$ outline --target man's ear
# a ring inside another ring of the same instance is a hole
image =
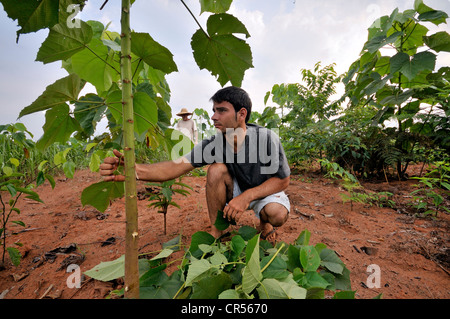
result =
[[[241,108],[238,113],[239,117],[243,119],[245,121],[247,114],[247,110],[245,108]]]

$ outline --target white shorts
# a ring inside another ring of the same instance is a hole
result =
[[[290,203],[288,197],[283,190],[282,192],[275,193],[264,198],[252,201],[249,206],[249,209],[252,209],[255,213],[255,215],[259,218],[260,211],[269,203],[277,203],[283,205],[290,213]],[[242,192],[240,188],[236,179],[233,179],[233,198],[239,196]]]

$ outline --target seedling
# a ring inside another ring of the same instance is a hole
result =
[[[166,234],[166,216],[169,206],[180,208],[178,204],[172,200],[174,193],[177,193],[186,196],[190,194],[188,190],[184,189],[187,188],[192,189],[188,184],[181,183],[181,179],[177,182],[174,180],[172,180],[160,183],[146,183],[150,186],[156,186],[160,188],[156,193],[152,193],[148,200],[153,202],[149,204],[149,207],[154,207],[159,208],[158,213],[162,213],[164,216],[164,234]],[[181,188],[172,188],[176,185],[177,186],[181,186]]]

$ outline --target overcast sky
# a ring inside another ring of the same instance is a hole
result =
[[[301,82],[300,68],[312,69],[319,60],[324,66],[335,62],[337,73],[345,73],[352,62],[356,60],[367,38],[367,29],[375,19],[383,15],[389,15],[397,7],[402,11],[412,8],[415,0],[234,0],[229,12],[245,24],[251,36],[247,41],[252,49],[254,68],[246,71],[242,86],[251,96],[255,110],[261,112],[264,108],[264,95],[275,84]],[[200,71],[193,58],[190,40],[198,26],[179,0],[137,0],[131,10],[132,30],[139,32],[148,32],[153,38],[172,52],[179,71],[166,76],[171,90],[171,105],[174,115],[184,106],[190,110],[200,107],[210,112],[212,106],[208,99],[221,87],[207,69]],[[30,104],[53,82],[67,75],[60,61],[45,65],[35,60],[38,49],[47,36],[48,30],[42,30],[36,33],[22,35],[16,45],[17,23],[7,17],[0,3],[0,124],[14,123],[22,109]],[[105,24],[112,22],[108,30],[120,32],[120,0],[110,0],[103,10],[98,10],[105,0],[89,0],[85,8],[77,17],[83,20],[99,20]],[[20,120],[35,136],[35,141],[41,136],[44,123],[44,113],[23,116]],[[185,0],[204,28],[209,13],[200,14],[199,0]],[[450,14],[450,0],[424,0],[425,4],[437,10],[442,10]],[[439,54],[437,67],[450,64],[450,54],[443,52]],[[450,33],[449,25],[437,27],[427,22],[430,31],[444,30]]]

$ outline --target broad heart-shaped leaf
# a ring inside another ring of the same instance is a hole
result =
[[[121,255],[118,259],[106,262],[102,262],[91,269],[83,273],[88,276],[97,280],[104,281],[108,281],[123,277],[124,275],[124,267],[125,255]]]
[[[398,38],[394,44],[395,47],[399,48],[401,47],[404,52],[410,55],[414,55],[419,47],[423,46],[423,38],[429,30],[428,28],[418,23],[414,23],[411,19],[407,24],[407,26],[403,33],[407,35],[406,36]]]
[[[249,241],[246,250],[246,265],[244,268],[242,278],[242,289],[245,293],[249,294],[260,282],[263,277],[260,266],[259,253],[259,234],[258,234]]]
[[[178,70],[176,65],[173,59],[173,54],[166,48],[157,42],[147,33],[141,33],[131,32],[131,51],[149,65],[154,68],[162,71],[167,74]]]
[[[59,13],[59,1],[51,0],[23,0],[19,1],[15,0],[0,0],[4,8],[10,18],[17,21],[21,29],[17,31],[17,40],[20,34],[35,32],[41,29],[53,26],[58,23]]]
[[[336,254],[333,250],[326,248],[320,252],[321,263],[319,263],[333,273],[342,274],[345,266],[344,264]]]
[[[208,233],[203,231],[199,231],[199,232],[194,233],[191,238],[191,242],[189,250],[190,254],[196,258],[200,258],[201,257],[203,253],[199,247],[200,244],[210,245],[214,243],[215,239],[212,235]]]
[[[42,94],[30,105],[24,108],[19,114],[19,118],[25,115],[34,113],[40,111],[46,110],[63,103],[68,101],[77,100],[79,93],[84,86],[85,82],[80,79],[76,74],[71,74],[56,81],[52,84],[48,86]]]
[[[95,94],[89,94],[79,99],[75,104],[74,115],[83,130],[87,136],[93,135],[97,124],[101,119],[106,109],[106,105],[104,104],[104,100]]]
[[[114,56],[115,52],[111,50],[98,39],[93,38],[87,48],[75,54],[71,58],[71,60],[73,71],[83,79],[89,82],[95,86],[99,94],[109,89],[114,81],[118,81],[120,76],[120,66],[118,62],[115,62]]]
[[[221,13],[228,11],[230,7],[233,0],[217,0],[213,1],[209,0],[200,0],[201,8],[201,12],[200,14],[204,12]]]
[[[434,70],[436,61],[436,55],[431,52],[424,51],[426,52],[421,52],[414,55],[412,59],[405,64],[401,69],[400,72],[404,75],[410,80],[416,77],[421,71],[426,70],[430,70],[430,71]]]
[[[430,36],[426,36],[423,38],[426,45],[436,52],[442,52],[440,51],[450,52],[450,34],[444,31],[442,31],[434,34]]]
[[[210,16],[207,22],[207,30],[209,35],[220,35],[233,34],[238,33],[246,35],[246,38],[250,37],[250,35],[244,24],[232,15],[223,13],[221,14],[217,14]]]
[[[177,271],[172,273],[170,277],[163,272],[161,272],[161,277],[160,275],[156,284],[149,287],[140,286],[140,292],[139,299],[172,299],[181,287],[183,284],[180,273],[181,272]]]
[[[410,60],[410,56],[407,54],[402,52],[398,52],[398,53],[391,57],[390,60],[390,73],[393,74],[402,69]]]
[[[363,48],[368,50],[368,52],[373,53],[377,51],[386,45],[395,42],[402,34],[402,32],[395,32],[389,36],[383,35],[377,36],[366,42],[366,43]]]
[[[114,260],[106,262],[102,262],[91,269],[83,273],[94,279],[102,281],[109,281],[123,277],[125,272],[125,255],[123,255],[118,258]],[[139,273],[142,274],[148,271],[148,261],[145,259],[139,259]]]
[[[294,281],[284,282],[275,279],[269,278],[263,280],[260,287],[257,288],[258,294],[260,299],[306,299],[307,290],[297,285]]]
[[[90,205],[102,212],[104,212],[109,205],[111,200],[118,198],[123,196],[124,192],[124,182],[99,182],[91,185],[84,189],[81,196],[81,201],[83,206]]]
[[[198,281],[192,284],[193,289],[193,293],[191,297],[193,299],[217,299],[220,294],[224,291],[229,289],[232,285],[232,280],[230,276],[225,272],[221,271],[221,272],[203,278]]]
[[[42,44],[37,54],[36,61],[40,61],[46,64],[52,62],[59,60],[66,60],[74,54],[84,49],[91,40],[93,34],[92,29],[85,21],[80,21],[80,27],[69,28],[67,23],[65,21],[52,27],[47,38]]]
[[[152,126],[156,125],[158,121],[158,108],[155,102],[147,93],[141,92],[135,92],[133,100],[134,121],[135,125],[135,131],[140,135],[148,130]],[[122,91],[117,90],[110,93],[107,98],[106,102],[111,112],[119,125],[123,122],[122,114],[122,106],[121,102],[122,98]]]
[[[320,264],[320,257],[317,251],[314,246],[305,246],[301,248],[300,253],[300,259],[302,266],[305,271],[316,271]]]
[[[153,99],[147,94],[143,92],[135,92],[133,100],[135,126],[135,130],[139,135],[148,130],[152,125],[156,125],[158,121],[158,107]]]
[[[70,13],[63,11],[68,9],[71,4],[83,6],[86,0],[19,0],[21,1],[13,0],[0,0],[5,10],[10,18],[17,21],[21,29],[17,31],[17,42],[20,34],[35,32],[41,29],[49,28],[67,18]]]
[[[195,260],[190,264],[188,272],[186,277],[185,286],[188,287],[192,285],[193,281],[204,273],[211,269],[211,265],[208,260],[203,259],[199,259],[201,260]]]
[[[44,133],[35,146],[42,151],[51,145],[56,142],[65,143],[70,137],[73,132],[81,129],[78,122],[70,115],[70,107],[64,103],[54,107],[46,112],[46,121],[43,127]]]
[[[196,63],[200,68],[209,70],[213,75],[217,77],[218,82],[223,86],[230,81],[233,86],[241,86],[245,71],[252,67],[252,55],[250,47],[245,41],[236,37],[231,33],[244,32],[243,28],[235,21],[238,19],[227,18],[225,23],[214,15],[208,17],[208,35],[201,28],[195,32],[192,38],[191,45]],[[213,32],[218,34],[210,34],[209,29]]]
[[[430,10],[432,11],[425,12],[420,14],[418,18],[421,21],[426,21],[431,22],[436,25],[438,25],[442,23],[445,23],[447,18],[448,18],[448,14],[443,11],[437,10]]]

